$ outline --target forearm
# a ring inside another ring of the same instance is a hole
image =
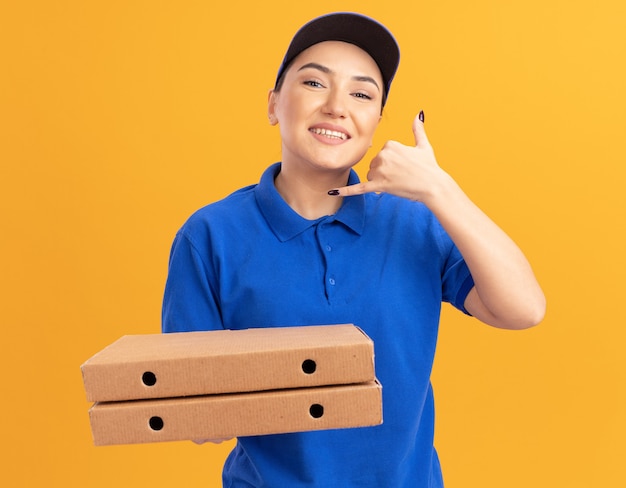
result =
[[[492,220],[473,203],[450,176],[442,172],[435,185],[423,201],[436,216],[463,256],[474,279],[475,287],[466,300],[466,307],[472,315],[484,322],[497,327],[512,329],[520,329],[535,325],[541,321],[545,312],[545,297],[536,279],[529,263],[520,249]]]

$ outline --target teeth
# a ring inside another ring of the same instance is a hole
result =
[[[337,131],[319,128],[312,128],[311,131],[317,134],[322,135],[328,137],[335,138],[343,140],[347,140],[347,135],[344,133]]]

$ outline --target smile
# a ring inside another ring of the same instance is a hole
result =
[[[310,131],[316,134],[335,139],[345,140],[348,139],[348,135],[344,133],[338,131],[320,128],[311,128]]]

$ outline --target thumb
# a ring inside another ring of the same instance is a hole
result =
[[[413,132],[415,139],[415,143],[416,147],[422,146],[428,143],[428,139],[425,132],[424,125],[424,112],[420,111],[416,116],[413,122]]]

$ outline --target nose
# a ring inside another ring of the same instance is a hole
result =
[[[347,109],[343,95],[340,91],[335,89],[328,90],[327,96],[323,109],[324,113],[334,118],[345,118],[347,114]]]

